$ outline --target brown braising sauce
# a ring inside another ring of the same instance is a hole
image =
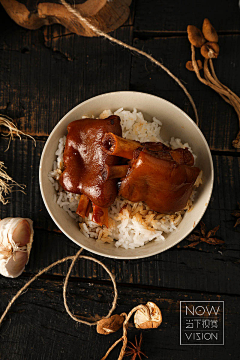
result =
[[[117,179],[104,179],[102,174],[106,165],[111,166],[119,164],[119,157],[110,155],[103,151],[102,146],[102,139],[105,133],[110,132],[122,137],[122,132],[120,124],[120,117],[113,115],[105,119],[96,119],[88,118],[74,121],[69,124],[67,129],[68,131],[63,159],[65,168],[60,178],[60,183],[64,190],[77,194],[85,194],[96,206],[107,208],[113,203],[117,194]]]

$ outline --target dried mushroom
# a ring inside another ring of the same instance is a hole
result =
[[[19,0],[0,0],[0,2],[8,14],[16,23],[25,28],[34,30],[44,26],[56,23],[63,25],[69,32],[72,32],[82,36],[97,36],[93,31],[66,9],[60,1],[45,1],[29,0],[25,1]],[[116,29],[126,22],[130,12],[129,7],[132,1],[124,1],[92,0],[66,1],[75,5],[74,8],[87,19],[91,18],[91,24],[96,25],[101,30],[107,33]]]
[[[187,70],[192,71],[194,71],[194,69],[192,61],[188,61],[186,64],[186,66]],[[201,60],[197,60],[197,65],[199,70],[203,69],[202,61]]]
[[[202,56],[207,59],[217,58],[219,54],[219,45],[217,43],[213,42],[208,42],[202,46],[200,51],[201,51]]]
[[[206,40],[207,40],[211,42],[218,42],[218,35],[215,29],[210,22],[209,19],[205,18],[203,24],[202,28],[202,32]]]
[[[119,355],[118,360],[122,360],[125,355],[127,356],[132,355],[132,359],[136,359],[136,355],[137,356],[145,355],[140,351],[141,343],[141,336],[139,344],[136,343],[136,345],[132,344],[135,350],[128,346],[128,350],[126,351],[128,341],[127,337],[127,333],[129,321],[132,315],[135,313],[134,317],[134,321],[136,328],[147,329],[152,328],[156,328],[160,325],[162,321],[162,317],[160,309],[158,308],[156,304],[152,302],[149,302],[145,305],[138,305],[131,310],[128,314],[122,313],[121,316],[125,318],[125,319],[122,325],[123,329],[123,333],[121,337],[117,340],[114,343],[108,350],[104,356],[101,360],[105,360],[113,349],[119,342],[123,342],[121,350]],[[101,324],[102,320],[97,323],[101,326],[101,332],[103,327],[106,332],[106,323]],[[107,332],[109,333],[110,326],[107,323]],[[99,332],[98,327],[97,330]]]
[[[208,86],[218,93],[224,100],[234,108],[238,116],[239,128],[236,138],[232,142],[232,146],[237,149],[240,149],[240,98],[230,89],[225,85],[221,83],[216,74],[213,63],[213,59],[217,58],[219,54],[218,36],[216,31],[208,19],[205,19],[202,26],[203,33],[198,29],[192,25],[187,26],[188,38],[191,44],[192,59],[192,63],[186,65],[187,69],[193,68],[195,73],[197,77],[204,85]],[[195,47],[201,47],[201,53],[204,58],[204,78],[200,74],[198,64],[195,57]],[[202,39],[202,35],[205,40],[209,40],[205,43]]]
[[[188,38],[191,44],[196,47],[200,48],[206,41],[200,29],[193,25],[188,25],[187,30],[188,34]]]
[[[152,302],[148,302],[145,306],[143,304],[142,308],[137,310],[134,316],[134,319],[135,327],[138,328],[144,329],[155,328],[159,327],[162,322],[162,315],[160,310],[156,304]]]
[[[100,334],[107,335],[114,332],[118,331],[122,326],[123,323],[125,319],[123,316],[116,314],[108,318],[105,318],[97,322],[97,332]]]

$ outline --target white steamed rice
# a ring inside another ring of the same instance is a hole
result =
[[[189,200],[185,210],[177,212],[171,215],[167,215],[158,213],[149,209],[147,205],[143,203],[133,203],[118,196],[114,202],[109,208],[109,227],[101,227],[92,221],[92,213],[90,213],[88,218],[83,219],[75,213],[77,209],[80,195],[70,193],[63,190],[58,181],[63,169],[63,153],[66,140],[66,135],[59,140],[58,148],[56,152],[56,159],[53,164],[53,170],[49,172],[48,177],[56,191],[54,201],[79,223],[80,231],[87,237],[95,238],[98,241],[109,243],[115,241],[115,246],[127,249],[132,249],[142,246],[150,241],[165,241],[168,234],[176,230],[183,218],[186,211],[190,211],[192,206],[197,187],[202,183],[200,174],[195,184],[195,188]],[[135,109],[131,112],[121,108],[113,113],[120,117],[123,137],[132,140],[136,140],[142,142],[156,142],[161,141],[173,148],[186,147],[192,152],[188,143],[182,143],[180,139],[172,137],[169,143],[164,142],[161,138],[160,133],[162,125],[161,121],[154,117],[151,123],[145,120],[142,113]],[[114,114],[109,110],[105,110],[99,116],[99,118],[105,118]],[[197,156],[193,153],[195,160]]]

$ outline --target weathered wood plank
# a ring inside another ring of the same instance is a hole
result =
[[[240,243],[240,229],[233,227],[235,220],[231,213],[237,206],[240,178],[239,170],[240,166],[240,158],[219,156],[213,156],[215,171],[215,181],[212,199],[203,219],[209,230],[218,225],[220,226],[217,236],[225,241],[225,249],[204,244],[192,250],[183,248],[187,241],[181,243],[179,248],[175,247],[159,255],[142,260],[132,261],[118,261],[104,258],[104,263],[115,273],[118,281],[122,283],[139,283],[147,285],[196,290],[225,293],[240,293],[240,287],[238,279],[240,275],[239,257]],[[6,153],[7,139],[1,139],[0,150],[8,172],[18,183],[27,184],[26,195],[20,192],[13,192],[10,197],[8,205],[0,205],[0,217],[15,216],[29,217],[33,219],[35,228],[35,238],[29,264],[26,272],[35,273],[52,262],[69,255],[76,253],[78,247],[69,240],[62,234],[57,232],[57,228],[49,216],[41,198],[38,180],[38,166],[44,142],[38,140],[36,149],[30,139],[23,139],[21,143],[17,138],[12,142],[10,150]],[[72,275],[84,278],[108,279],[107,275],[103,269],[96,264],[81,261],[77,266]],[[52,274],[60,275],[66,274],[67,266],[63,265],[53,270]]]
[[[88,39],[71,35],[65,36],[61,27],[47,27],[42,33],[42,30],[31,32],[14,25],[12,31],[5,31],[6,35],[2,46],[2,63],[5,70],[1,72],[0,105],[1,111],[15,118],[20,118],[18,122],[19,127],[33,134],[42,135],[48,134],[60,118],[75,105],[89,97],[105,92],[119,90],[127,90],[129,86],[129,67],[131,55],[128,51],[112,45],[103,39]],[[238,124],[237,117],[232,107],[225,103],[218,95],[198,81],[193,73],[188,72],[185,68],[185,62],[190,59],[189,45],[186,38],[156,38],[149,40],[141,40],[135,39],[135,45],[150,52],[168,66],[182,81],[187,83],[187,87],[194,99],[199,111],[200,125],[212,149],[236,151],[230,145],[238,130]],[[133,65],[131,77],[131,89],[152,93],[171,101],[182,108],[194,118],[191,107],[184,93],[167,75],[142,58],[133,57]],[[236,58],[240,40],[240,36],[220,36],[220,43],[221,55],[215,63],[217,73],[222,82],[238,93],[240,88],[235,80],[239,75],[239,70],[229,58]],[[129,26],[118,30],[116,37],[131,43],[131,36]],[[181,54],[181,59],[176,58],[175,53]],[[87,81],[89,86],[80,86]],[[76,73],[79,77],[76,82]]]
[[[206,0],[202,0],[200,4],[193,1],[184,1],[178,0],[173,2],[166,0],[159,1],[151,0],[146,1],[142,0],[138,0],[136,5],[135,22],[135,29],[142,31],[180,32],[184,32],[189,24],[192,24],[201,28],[204,18],[209,18],[214,25],[217,31],[240,31],[239,19],[240,21],[239,9],[237,0],[231,0],[231,6],[228,0],[221,0],[223,1],[214,0],[210,1]]]
[[[129,84],[131,61],[131,54],[101,38],[87,38],[74,35],[65,36],[65,32],[61,26],[48,27],[34,31],[27,30],[19,27],[7,18],[5,22],[5,26],[2,30],[2,36],[0,42],[0,62],[2,70],[0,76],[0,111],[5,114],[18,120],[18,125],[23,131],[40,136],[48,135],[59,120],[71,109],[82,101],[99,94],[113,91],[129,89]],[[115,31],[113,36],[131,44],[131,27],[126,26]]]
[[[146,40],[135,39],[134,44],[137,48],[142,49],[151,54],[159,60],[183,82],[193,98],[197,107],[200,120],[200,127],[208,142],[212,150],[223,150],[236,151],[232,146],[232,141],[235,137],[238,131],[238,118],[233,108],[228,104],[214,91],[200,82],[197,78],[194,72],[188,71],[185,67],[186,62],[191,59],[191,54],[190,45],[186,37],[182,38],[176,37],[145,39]],[[131,76],[131,90],[142,91],[159,96],[173,103],[182,109],[194,119],[194,114],[192,108],[188,99],[181,88],[162,70],[153,65],[147,60],[141,57],[133,57]],[[220,53],[219,58],[213,61],[217,75],[222,82],[239,95],[240,91],[239,82],[235,80],[240,77],[240,70],[236,66],[237,52],[240,45],[240,35],[231,35],[219,37]],[[197,58],[200,59],[200,55],[197,50]]]
[[[181,360],[204,359],[237,359],[239,354],[238,341],[240,332],[239,297],[223,295],[225,296],[198,293],[170,291],[159,289],[153,290],[149,288],[144,289],[118,286],[119,295],[117,308],[115,313],[129,312],[136,305],[150,301],[155,302],[161,309],[164,323],[157,329],[143,331],[143,342],[142,349],[151,360],[159,359],[164,360],[177,358]],[[30,289],[20,297],[12,307],[0,329],[1,343],[0,353],[2,360],[54,359],[100,359],[111,344],[121,336],[121,332],[106,336],[97,334],[95,328],[80,324],[78,325],[68,316],[64,309],[62,297],[62,281],[50,281],[41,279],[31,285]],[[187,300],[208,301],[212,300],[225,302],[225,346],[179,346],[179,327],[180,301]],[[81,315],[92,320],[97,320],[108,312],[113,297],[111,286],[91,284],[73,281],[68,286],[68,303],[70,308],[77,315]],[[18,279],[7,279],[1,278],[1,287],[0,308],[2,312],[10,299],[27,280],[22,278]],[[139,337],[140,331],[134,328],[132,319],[128,332],[130,341],[134,341],[135,334]],[[110,355],[109,360],[116,359],[119,352],[120,345]]]
[[[226,244],[226,250],[212,246],[199,246],[197,250],[184,249],[182,243],[180,248],[175,247],[165,252],[150,258],[129,261],[123,260],[115,260],[101,257],[91,254],[87,254],[102,261],[111,271],[116,277],[118,283],[128,283],[157,286],[161,286],[166,288],[185,289],[200,291],[208,291],[214,293],[240,294],[240,289],[238,280],[240,275],[239,262],[239,245],[236,243],[232,245],[232,232],[230,232],[229,239],[225,240]],[[29,264],[27,265],[26,272],[34,273],[55,261],[69,255],[74,255],[79,248],[63,235],[39,230],[35,228],[35,236]],[[106,280],[110,278],[101,267],[94,263],[83,260],[78,262],[73,271],[73,276],[88,279]],[[65,275],[68,269],[68,265],[59,265],[50,272],[55,275]],[[225,214],[221,214],[223,219]]]
[[[240,291],[239,228],[233,228],[234,220],[231,213],[239,201],[240,157],[214,155],[215,181],[213,195],[208,209],[203,219],[209,229],[221,224],[217,236],[225,240],[225,249],[205,244],[194,249],[184,249],[184,242],[164,253],[147,259],[134,261],[119,261],[98,257],[115,273],[118,283],[131,286],[119,286],[118,312],[128,311],[135,305],[151,300],[159,304],[163,313],[163,325],[157,330],[144,332],[143,349],[150,359],[237,359],[239,355],[239,297]],[[17,119],[18,125],[21,129],[44,137],[66,112],[85,99],[104,92],[130,89],[149,92],[168,99],[193,116],[192,108],[184,94],[173,81],[142,58],[133,58],[131,80],[129,88],[131,54],[101,39],[85,39],[67,35],[57,26],[44,31],[31,32],[20,28],[10,20],[4,12],[0,12],[0,28],[2,36],[0,40],[0,111]],[[135,34],[144,35],[142,40],[135,39],[135,44],[156,56],[186,83],[199,109],[201,127],[212,149],[232,151],[231,142],[237,131],[237,119],[233,111],[218,95],[198,82],[194,75],[185,71],[185,62],[190,59],[189,43],[184,36],[188,22],[198,25],[207,15],[219,31],[239,33],[239,11],[236,0],[226,5],[226,1],[203,4],[197,10],[190,0],[185,8],[180,1],[173,5],[169,2],[150,2],[136,1],[138,16],[135,25]],[[76,325],[65,312],[62,302],[62,277],[69,267],[65,264],[54,269],[45,279],[50,279],[52,275],[59,276],[59,281],[38,280],[14,305],[0,329],[1,342],[0,360],[51,359],[99,359],[110,345],[120,334],[104,337],[96,334],[95,329]],[[12,192],[8,206],[0,205],[0,217],[13,216],[29,216],[34,220],[35,236],[30,261],[22,277],[14,280],[0,278],[0,310],[3,311],[8,301],[33,273],[62,257],[76,253],[78,247],[57,230],[45,208],[40,195],[38,180],[38,165],[44,142],[39,140],[35,149],[31,140],[14,140],[9,151],[4,153],[8,140],[0,138],[1,158],[16,181],[27,184],[27,196],[19,192]],[[226,345],[222,347],[179,346],[179,300],[213,300],[225,300],[226,314]],[[95,264],[82,260],[75,266],[68,296],[70,306],[76,313],[96,317],[106,313],[112,300],[112,288],[100,280],[109,280],[104,270]],[[220,36],[220,57],[215,63],[220,80],[239,94],[239,70],[236,66],[239,45],[239,35]],[[113,35],[131,44],[133,29],[126,26]],[[155,31],[177,32],[183,37],[146,39]],[[101,284],[96,287],[86,283],[89,279]],[[139,331],[130,329],[131,341]],[[109,359],[116,359],[118,351],[114,351]],[[213,14],[214,6],[220,10]],[[136,287],[139,282],[143,288]],[[163,6],[162,12],[156,11]]]

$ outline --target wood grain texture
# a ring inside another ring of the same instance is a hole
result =
[[[238,122],[238,118],[233,108],[228,104],[214,91],[200,82],[197,78],[194,72],[188,71],[185,67],[186,62],[191,59],[191,54],[190,45],[186,37],[181,38],[177,37],[162,37],[146,39],[134,38],[134,44],[137,48],[142,49],[151,54],[162,63],[180,79],[192,96],[196,105],[198,111],[200,122],[199,126],[206,138],[212,150],[224,150],[236,152],[231,143],[236,136],[239,127]],[[159,96],[175,104],[187,113],[194,120],[194,115],[193,110],[188,99],[180,87],[166,73],[143,58],[134,56],[132,60],[131,83],[131,90],[142,91]],[[240,89],[239,82],[235,80],[240,77],[240,71],[236,61],[238,51],[240,44],[240,35],[219,36],[220,53],[219,58],[213,61],[216,73],[221,82],[225,84],[238,95],[240,95]],[[197,51],[197,59],[201,58],[201,54]]]
[[[0,112],[18,120],[18,125],[22,130],[37,136],[47,136],[59,120],[70,110],[81,102],[93,96],[108,92],[129,89],[129,84],[131,60],[131,54],[118,46],[114,46],[104,39],[96,38],[85,38],[74,35],[65,36],[65,32],[61,26],[48,27],[44,30],[31,31],[23,29],[14,24],[8,30],[9,21],[5,20],[5,27],[0,42],[0,64],[2,68],[0,76]],[[131,44],[131,29],[126,26],[114,32],[113,36]]]
[[[102,39],[87,39],[70,34],[59,26],[47,27],[43,30],[33,32],[21,29],[14,24],[10,32],[5,30],[6,35],[0,46],[0,57],[3,70],[0,76],[1,81],[0,90],[0,108],[3,113],[18,119],[19,128],[41,137],[48,135],[59,119],[80,102],[95,95],[106,92],[129,89],[130,66],[131,54],[127,51]],[[238,120],[234,109],[223,101],[218,94],[198,81],[195,74],[186,70],[185,64],[191,57],[189,44],[186,37],[182,38],[171,38],[135,39],[134,44],[152,54],[171,70],[185,83],[197,106],[200,119],[200,126],[210,145],[212,150],[221,150],[236,151],[231,144],[238,131]],[[172,79],[161,70],[152,65],[142,57],[133,56],[132,64],[130,89],[155,94],[172,102],[181,108],[194,118],[193,111],[189,102],[184,93]],[[239,95],[240,91],[238,83],[234,80],[240,76],[235,60],[240,44],[240,35],[220,36],[220,56],[214,63],[220,80]],[[113,35],[131,44],[131,27],[123,27]],[[175,54],[182,54],[178,58]]]
[[[212,198],[203,219],[208,230],[220,224],[216,236],[225,241],[223,247],[201,244],[193,249],[185,249],[186,240],[166,252],[149,258],[132,261],[121,261],[94,256],[104,262],[116,277],[119,293],[117,312],[128,311],[134,306],[151,300],[159,305],[163,314],[163,323],[158,330],[143,331],[143,350],[150,359],[172,360],[239,359],[240,235],[240,227],[234,228],[235,219],[231,214],[239,202],[240,166],[239,153],[230,146],[238,128],[235,111],[216,94],[198,81],[194,74],[185,70],[185,64],[190,58],[190,49],[186,34],[186,26],[190,23],[200,26],[204,17],[209,17],[219,32],[220,56],[214,63],[220,80],[240,95],[238,62],[240,42],[238,1],[234,0],[230,2],[204,1],[197,7],[194,2],[139,0],[132,4],[132,14],[127,24],[112,35],[122,40],[134,44],[157,58],[185,83],[196,103],[200,118],[200,126],[212,150],[215,173],[215,180]],[[0,205],[0,218],[11,216],[31,217],[34,222],[35,235],[29,263],[21,277],[13,280],[0,277],[0,314],[4,310],[9,300],[31,276],[54,261],[77,252],[78,247],[58,230],[48,214],[41,197],[38,181],[38,167],[42,150],[48,134],[63,115],[81,101],[101,93],[120,90],[136,90],[158,95],[176,104],[193,118],[192,108],[182,90],[165,74],[147,61],[101,39],[87,39],[70,34],[57,25],[33,32],[19,28],[2,10],[0,14],[0,111],[14,118],[19,128],[37,136],[36,149],[30,139],[14,139],[8,152],[4,152],[7,146],[7,139],[0,137],[1,159],[7,167],[7,172],[18,182],[26,185],[26,195],[18,191],[12,193],[6,206]],[[11,360],[100,359],[110,345],[120,336],[120,332],[109,337],[97,335],[95,329],[75,324],[65,312],[62,300],[62,283],[70,263],[58,266],[33,284],[31,288],[17,300],[1,326],[0,360]],[[225,300],[225,346],[179,346],[179,304],[180,300]],[[77,314],[96,319],[107,313],[112,300],[112,288],[106,272],[95,263],[81,259],[74,267],[68,290],[69,307]],[[130,326],[129,338],[132,342],[139,331]],[[116,349],[108,359],[116,359],[118,354]],[[84,254],[93,255],[84,250]]]
[[[136,305],[150,301],[155,302],[161,309],[164,323],[157,329],[143,331],[143,342],[142,349],[151,360],[167,360],[171,359],[190,360],[195,359],[200,360],[204,358],[213,360],[226,359],[238,359],[238,339],[240,318],[239,311],[239,297],[223,295],[225,296],[198,293],[171,291],[146,289],[139,287],[119,287],[118,305],[115,313],[129,312]],[[1,327],[1,345],[0,352],[1,360],[34,360],[77,359],[81,360],[90,359],[99,360],[111,344],[121,336],[121,331],[108,336],[98,335],[94,327],[90,327],[81,324],[77,325],[65,312],[62,299],[62,281],[40,280],[32,284],[31,288],[16,301],[3,323]],[[180,301],[187,300],[212,300],[225,302],[225,346],[179,346],[179,327]],[[75,281],[69,283],[68,294],[68,303],[74,313],[93,320],[97,320],[108,312],[112,299],[112,290],[109,286]],[[5,280],[1,281],[3,288],[0,299],[0,310],[4,309],[8,301],[27,280],[22,278],[13,281]],[[128,332],[130,341],[134,341],[135,334],[139,337],[140,331],[134,328],[132,320]],[[117,359],[120,347],[119,345],[110,355],[109,360]]]
[[[146,1],[142,0],[138,0],[136,4],[136,8],[135,29],[141,31],[178,32],[186,32],[187,25],[191,24],[201,28],[204,18],[209,18],[217,31],[222,31],[226,32],[235,31],[239,31],[239,26],[240,16],[238,4],[238,0],[231,0],[231,6],[228,0],[210,0],[212,1],[203,0],[199,3],[192,1],[186,1],[179,0],[173,1],[163,0],[159,1],[151,0]]]

